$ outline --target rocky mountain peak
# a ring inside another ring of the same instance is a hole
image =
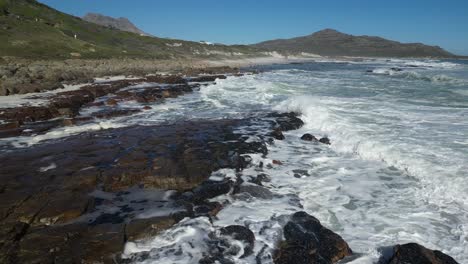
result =
[[[149,35],[141,30],[136,26],[128,19],[124,17],[115,18],[108,16],[103,15],[96,13],[87,13],[83,18],[83,20],[100,25],[104,26],[134,33],[138,34],[147,35]]]

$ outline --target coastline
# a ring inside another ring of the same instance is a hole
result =
[[[191,59],[152,60],[142,59],[106,59],[88,60],[84,59],[56,60],[32,60],[8,57],[4,57],[0,62],[0,96],[43,92],[62,88],[66,85],[73,85],[90,83],[96,78],[108,78],[114,76],[143,77],[149,74],[176,74],[189,75],[199,72],[215,72],[225,68],[245,68],[263,65],[284,64],[305,63],[317,61],[325,61],[329,62],[338,61],[345,61],[349,62],[367,60],[388,59],[392,58],[364,57],[350,57],[344,56],[328,57],[312,54],[304,54],[304,56],[284,56],[276,52],[272,52],[267,55],[261,56],[239,58]]]

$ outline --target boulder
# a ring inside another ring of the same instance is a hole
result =
[[[320,139],[319,142],[324,144],[331,145],[330,139],[328,137],[324,137]]]
[[[396,245],[393,249],[393,255],[388,264],[444,264],[458,264],[453,258],[445,254],[440,251],[427,249],[425,247],[415,243],[411,243],[407,244],[401,245]]]
[[[273,130],[270,134],[270,136],[278,140],[284,140],[285,138],[285,137],[282,132],[281,129],[277,128]]]
[[[351,255],[352,252],[348,245],[340,236],[328,229],[322,226],[319,220],[311,216],[304,212],[296,212],[284,227],[283,232],[285,240],[281,242],[275,254],[274,261],[277,264],[294,264],[301,263],[306,264],[311,263],[335,263],[347,256]]]
[[[301,137],[301,140],[307,141],[311,141],[315,142],[319,140],[314,136],[311,134],[307,133],[305,134]]]
[[[278,127],[283,131],[295,130],[298,129],[304,125],[304,123],[299,117],[298,119],[298,114],[293,112],[288,112],[290,113],[273,113],[268,115],[268,117],[270,117],[274,118],[276,123],[277,123],[277,127]]]

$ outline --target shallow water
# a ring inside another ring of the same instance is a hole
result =
[[[152,252],[149,256],[135,262],[150,263],[196,263],[207,246],[208,233],[226,225],[239,224],[248,226],[256,235],[255,255],[242,259],[234,256],[235,263],[255,263],[257,253],[268,255],[281,237],[281,228],[285,220],[283,216],[299,210],[304,210],[316,217],[326,226],[342,236],[354,251],[363,255],[351,263],[374,263],[379,257],[378,248],[399,243],[416,242],[433,249],[439,249],[455,258],[460,263],[468,263],[468,97],[468,64],[457,61],[370,60],[361,62],[321,62],[298,65],[278,65],[262,67],[263,73],[236,78],[232,77],[201,88],[198,92],[169,100],[164,104],[154,105],[152,110],[128,117],[120,117],[107,122],[60,129],[32,138],[18,138],[7,141],[21,147],[87,130],[142,124],[149,125],[169,120],[201,118],[211,119],[253,116],[273,111],[298,111],[306,124],[302,129],[285,133],[286,139],[269,146],[269,155],[265,158],[252,154],[254,164],[269,163],[273,160],[280,160],[284,165],[263,167],[263,172],[271,177],[271,182],[265,185],[276,195],[271,199],[228,195],[215,199],[231,201],[219,214],[218,219],[211,223],[205,218],[186,220],[151,240],[128,243],[125,251],[127,258],[138,252]],[[332,146],[318,145],[298,140],[303,133],[311,133],[317,136],[329,136]],[[253,166],[242,173],[245,178],[258,173],[258,166]],[[233,177],[234,171],[224,170],[216,174]],[[261,263],[271,263],[271,259],[265,257]],[[181,255],[175,248],[184,250]]]

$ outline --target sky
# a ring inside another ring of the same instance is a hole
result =
[[[131,0],[39,0],[39,1],[63,12],[81,17],[90,11],[114,17],[126,17],[144,31],[155,36],[197,41],[201,40],[229,44],[250,44],[272,39],[285,38],[307,35],[325,28],[332,28],[345,33],[356,35],[373,35],[403,42],[420,42],[431,45],[437,45],[459,55],[468,55],[468,0],[280,0]]]

